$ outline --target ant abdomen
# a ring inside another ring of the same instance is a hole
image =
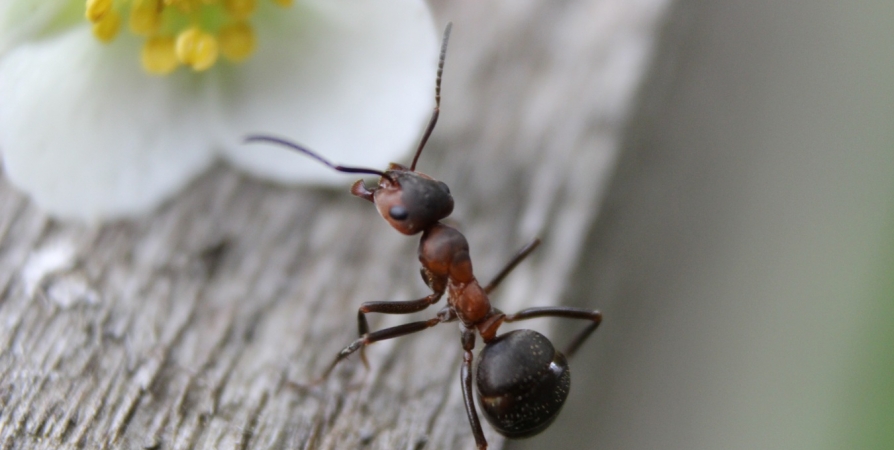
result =
[[[551,342],[544,335],[532,330],[516,330],[496,337],[481,350],[477,373],[478,400],[485,418],[500,434],[510,438],[524,438],[537,434],[550,425],[557,416],[567,397],[570,386],[570,373],[565,356],[554,348]]]

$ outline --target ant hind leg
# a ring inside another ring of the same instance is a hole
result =
[[[511,322],[543,317],[552,317],[588,320],[592,322],[573,339],[564,352],[566,356],[571,357],[577,350],[580,346],[599,325],[602,319],[602,315],[600,311],[570,307],[533,307],[511,314],[506,315],[504,321]]]

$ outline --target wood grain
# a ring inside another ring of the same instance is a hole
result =
[[[418,298],[428,292],[419,278],[415,250],[419,238],[400,236],[379,219],[370,205],[341,191],[275,186],[219,164],[158,211],[139,219],[89,227],[50,220],[4,180],[0,184],[0,442],[3,449],[79,448],[236,449],[448,449],[473,447],[458,380],[460,355],[459,334],[452,326],[439,327],[416,336],[379,343],[369,349],[370,371],[351,358],[323,386],[296,390],[290,383],[311,380],[356,333],[356,309],[362,301]],[[454,29],[444,79],[441,121],[418,167],[450,185],[457,203],[452,219],[467,234],[479,278],[487,281],[518,248],[539,235],[545,244],[510,276],[493,299],[503,311],[560,302],[618,156],[620,141],[670,0],[514,1],[441,1],[433,4],[439,27],[451,19]],[[371,315],[373,329],[434,315],[436,308],[410,317]],[[501,448],[502,440],[485,425],[491,448]]]

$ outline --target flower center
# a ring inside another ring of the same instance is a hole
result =
[[[131,33],[145,38],[141,58],[144,69],[151,74],[163,75],[170,73],[182,64],[196,71],[206,70],[216,63],[220,55],[232,62],[241,62],[251,55],[255,48],[255,34],[248,21],[256,9],[259,0],[86,0],[85,16],[93,25],[93,35],[102,42],[111,42],[120,32],[122,17],[128,17],[128,27]],[[293,0],[270,0],[283,8],[289,6]]]

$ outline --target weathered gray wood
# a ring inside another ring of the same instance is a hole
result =
[[[306,391],[291,389],[287,382],[311,380],[356,333],[355,310],[363,300],[416,298],[426,293],[415,258],[416,238],[401,236],[388,227],[367,204],[341,191],[286,188],[255,180],[219,165],[158,211],[142,219],[111,224],[96,229],[51,221],[3,181],[0,193],[0,444],[5,448],[295,448],[448,449],[473,447],[458,382],[460,353],[457,329],[446,325],[412,337],[379,343],[369,349],[370,372],[355,360],[347,361],[325,385]],[[444,82],[441,121],[418,167],[450,184],[457,202],[453,217],[469,238],[478,276],[485,281],[523,244],[540,235],[545,244],[506,281],[493,299],[504,310],[559,302],[615,162],[621,134],[670,0],[518,1],[437,2],[438,22],[455,24]],[[405,322],[413,318],[373,316],[374,329]],[[501,448],[502,440],[485,425],[491,448]],[[413,317],[432,317],[435,308]]]

